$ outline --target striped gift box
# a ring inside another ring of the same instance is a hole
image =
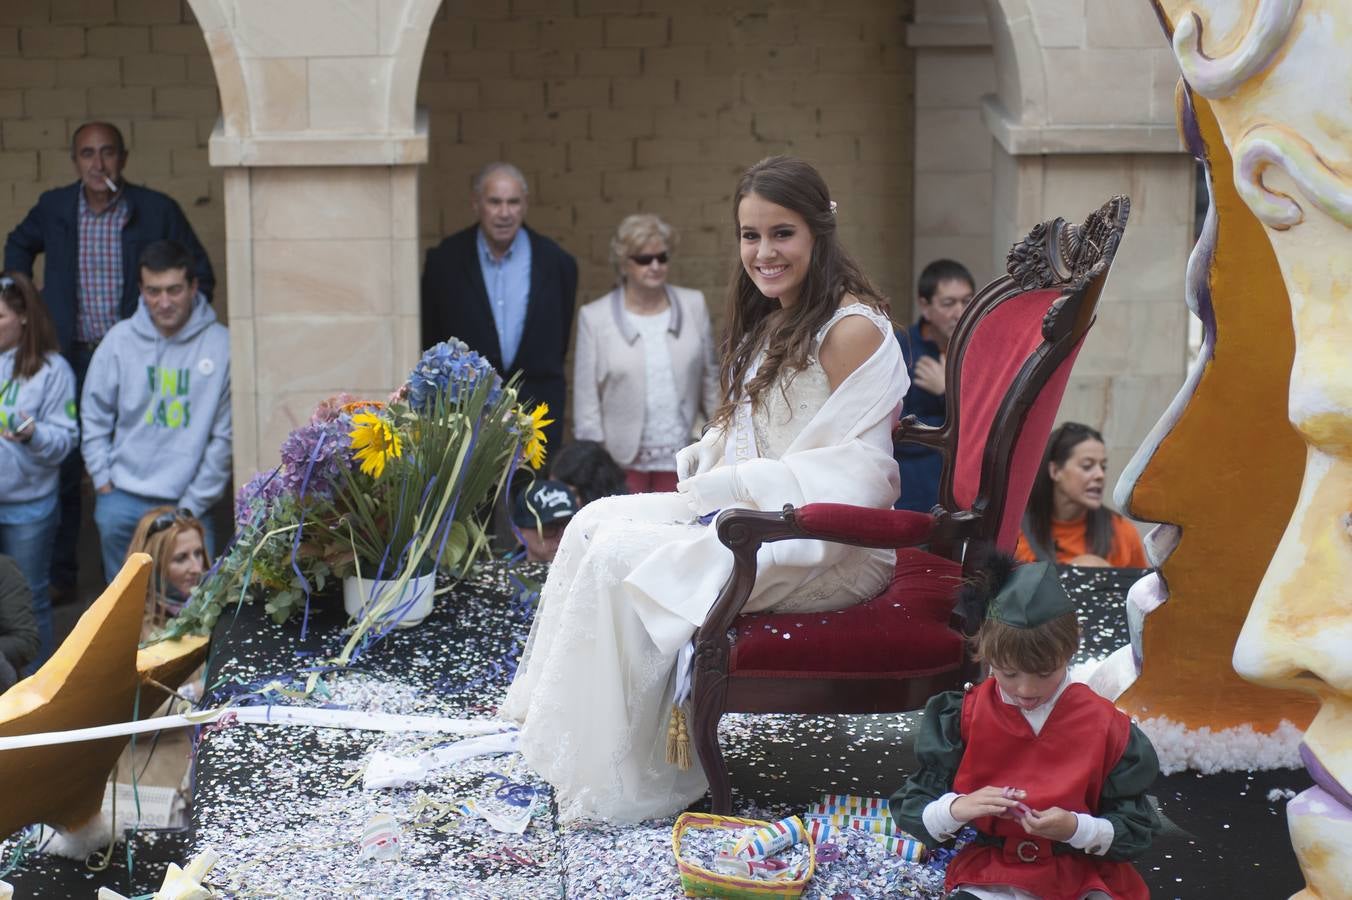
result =
[[[772,855],[805,840],[805,827],[801,819],[796,816],[792,816],[756,830],[738,846],[738,853],[753,859],[757,859]]]
[[[875,834],[871,836],[884,845],[889,853],[900,857],[908,862],[919,863],[926,858],[927,850],[924,844],[903,832],[899,832],[895,835],[889,835]]]
[[[900,830],[892,819],[850,817],[846,826],[854,830],[863,831],[876,835],[892,836],[905,833]]]
[[[805,823],[807,832],[811,837],[814,843],[818,845],[834,840],[836,829],[833,824],[823,819],[811,818]]]
[[[823,795],[821,800],[809,806],[808,815],[813,817],[822,816],[847,815],[876,818],[890,816],[888,802],[885,798],[835,794]]]

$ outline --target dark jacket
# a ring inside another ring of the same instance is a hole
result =
[[[37,654],[39,647],[38,635],[32,608],[32,595],[25,577],[15,561],[9,556],[0,556],[0,654],[17,670],[22,670]]]
[[[450,236],[428,251],[422,279],[422,344],[426,348],[453,335],[486,358],[506,378],[522,372],[521,391],[524,401],[548,403],[554,424],[545,429],[549,448],[560,447],[566,397],[565,358],[568,351],[576,297],[578,271],[575,259],[551,240],[525,227],[531,248],[530,292],[522,339],[511,371],[504,369],[499,340],[478,256],[477,224]]]
[[[929,513],[938,500],[938,489],[942,474],[942,457],[938,452],[916,444],[895,444],[894,455],[898,463],[901,482],[901,492],[895,508]],[[915,384],[914,376],[917,359],[927,356],[939,361],[940,351],[937,343],[924,338],[919,320],[904,332],[896,329],[895,334],[901,347],[911,384],[903,401],[902,416],[915,415],[922,424],[940,426],[946,419],[946,398],[942,395],[936,395]]]
[[[82,183],[45,191],[20,225],[9,234],[5,244],[4,268],[32,275],[36,255],[46,253],[43,298],[51,316],[63,354],[69,355],[76,331],[78,267],[78,193]],[[129,206],[130,216],[122,233],[122,261],[123,287],[118,317],[126,319],[136,311],[139,298],[139,257],[145,246],[158,240],[169,239],[179,242],[193,255],[199,291],[211,300],[215,282],[212,268],[206,253],[177,203],[165,194],[132,184],[124,184],[122,201]]]

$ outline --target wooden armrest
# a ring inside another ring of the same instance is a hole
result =
[[[922,423],[912,414],[903,417],[893,430],[893,443],[909,443],[922,445],[941,452],[947,455],[950,448],[950,436],[946,425],[934,426]]]
[[[791,515],[804,535],[818,539],[867,547],[890,549],[919,545],[928,541],[936,523],[935,515],[908,510],[882,509],[830,503],[808,504],[796,510],[786,510],[785,515]]]
[[[726,640],[725,633],[744,607],[754,586],[757,573],[756,558],[760,547],[767,543],[793,539],[812,539],[886,549],[915,545],[928,539],[937,522],[944,518],[911,511],[886,510],[837,504],[819,503],[796,509],[787,503],[781,512],[733,509],[719,515],[716,525],[719,538],[734,554],[733,570],[698,632],[697,643],[707,640]],[[866,524],[860,529],[850,528],[847,519]]]

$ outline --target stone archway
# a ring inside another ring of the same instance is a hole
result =
[[[336,7],[321,0],[295,0],[281,5],[257,0],[189,0],[207,41],[220,88],[222,115],[210,143],[210,163],[225,169],[226,265],[230,277],[235,473],[238,482],[274,462],[284,434],[307,419],[316,401],[342,390],[379,398],[399,383],[418,352],[417,166],[427,159],[427,134],[414,109],[417,80],[429,26],[441,0],[365,0]]]

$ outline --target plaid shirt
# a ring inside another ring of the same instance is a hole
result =
[[[109,207],[98,213],[90,210],[82,187],[78,192],[78,234],[79,248],[78,263],[76,341],[97,343],[119,319],[119,307],[123,284],[121,234],[129,218],[129,208],[118,191]]]

